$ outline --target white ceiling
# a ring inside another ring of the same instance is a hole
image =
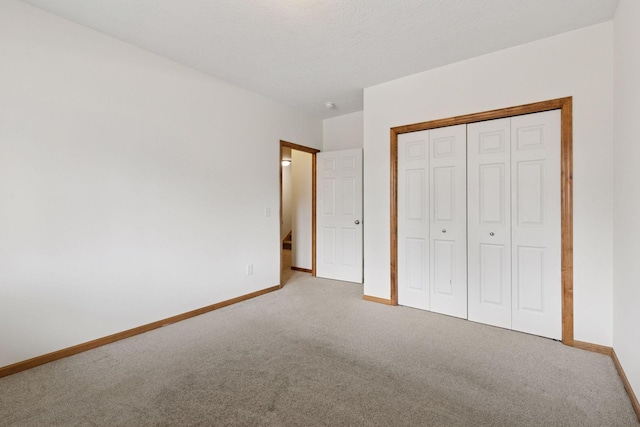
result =
[[[363,109],[363,88],[451,63],[612,19],[619,0],[22,0],[30,4],[168,58],[322,118],[354,112]],[[329,111],[324,108],[324,101],[333,101],[337,108]]]

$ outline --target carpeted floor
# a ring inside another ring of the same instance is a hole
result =
[[[166,425],[369,426],[632,426],[639,425],[611,359],[605,356],[571,348],[554,341],[412,309],[380,305],[362,300],[362,285],[311,278],[308,274],[295,272],[282,290],[37,368],[0,379],[0,426],[162,426]]]

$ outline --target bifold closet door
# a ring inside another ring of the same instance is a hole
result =
[[[511,134],[512,148],[511,152],[512,208],[512,329],[555,339],[562,339],[561,235],[561,185],[560,143],[561,115],[559,109],[546,112],[513,117],[511,121]]]
[[[468,318],[473,321],[505,328],[511,328],[511,214],[510,210],[511,182],[510,178],[511,170],[510,160],[511,142],[510,118],[501,119],[469,124],[467,128],[468,134],[467,156],[468,176],[467,192],[468,196]]]
[[[466,251],[466,125],[461,125],[399,135],[398,143],[398,304],[464,318],[467,318]]]
[[[415,132],[398,135],[398,265],[397,269],[398,279],[398,304],[425,310],[430,310],[429,275],[430,270],[429,265],[430,258],[429,249],[429,161],[429,131]]]
[[[561,339],[561,303],[562,299],[561,278],[560,110],[545,112],[477,123],[468,125],[468,224],[469,320],[493,325],[556,339]]]
[[[430,311],[467,319],[467,287],[466,178],[466,124],[429,130],[430,211]]]

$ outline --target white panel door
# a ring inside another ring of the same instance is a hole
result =
[[[359,283],[363,282],[362,181],[362,149],[353,149],[330,152],[321,152],[316,155],[317,202],[316,217],[316,275],[320,277]]]
[[[511,329],[511,253],[510,174],[511,170],[510,159],[510,118],[469,124],[467,128],[468,136],[467,156],[468,229],[468,320]]]
[[[561,340],[561,302],[562,298],[561,275],[561,205],[560,182],[560,131],[561,115],[559,110],[544,112],[511,118],[512,236],[512,329]]]
[[[398,304],[426,310],[430,310],[429,291],[429,198],[428,194],[429,174],[429,131],[415,132],[398,135],[398,265],[397,269],[398,279]]]
[[[430,157],[429,161],[430,181],[429,201],[430,207],[430,258],[430,307],[431,311],[467,319],[467,255],[466,244],[467,240],[466,225],[466,124],[429,130],[429,139]]]

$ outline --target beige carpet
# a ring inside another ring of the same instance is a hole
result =
[[[362,301],[362,285],[311,278],[308,274],[296,272],[282,290],[79,355],[0,379],[0,426],[161,426],[168,425],[378,426],[628,426],[639,425],[610,357],[566,347],[553,341],[402,307],[393,307]]]

